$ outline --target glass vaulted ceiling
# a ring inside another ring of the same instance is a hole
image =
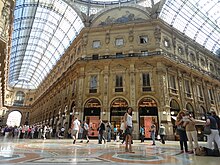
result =
[[[217,52],[220,48],[220,1],[218,0],[167,0],[164,5],[160,14],[160,17],[168,23],[196,41],[197,42],[202,45],[209,50],[217,54]]]
[[[81,30],[84,26],[81,19],[75,11],[62,0],[16,0],[16,4],[14,14],[14,24],[12,40],[12,46],[10,59],[9,80],[9,85],[13,87],[23,88],[30,89],[36,89],[39,85],[44,79],[53,67],[63,54],[65,50],[71,43],[76,36]]]
[[[32,89],[36,89],[53,67],[76,36],[84,26],[81,20],[75,11],[62,0],[17,0],[14,15],[14,30],[13,34],[9,76],[9,84],[14,87]],[[218,10],[220,7],[220,0],[162,0],[163,4],[160,14],[160,18],[187,35],[211,51],[217,54],[216,51],[220,50],[220,11]],[[152,7],[161,0],[74,0],[74,4],[83,12],[88,15],[95,14],[109,5],[126,4],[137,4],[146,7]]]

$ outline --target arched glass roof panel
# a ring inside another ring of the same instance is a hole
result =
[[[108,7],[113,6],[117,6],[133,4],[137,4],[144,7],[152,7],[156,4],[162,0],[74,0],[74,2],[73,2],[75,6],[80,9],[80,11],[86,14],[90,15],[95,14]]]
[[[203,0],[205,1],[197,0],[182,0],[176,1],[170,0],[166,0],[159,17],[164,20],[175,28],[182,32],[206,48],[214,53],[219,49],[220,49],[220,14],[219,10],[220,6],[220,1],[218,0]]]
[[[49,72],[63,54],[64,52],[84,26],[82,21],[74,9],[72,8],[62,0],[18,0],[15,7],[14,14],[14,23],[12,39],[12,46],[10,60],[9,81],[9,85],[15,87],[32,89],[36,89],[39,85],[45,78]]]

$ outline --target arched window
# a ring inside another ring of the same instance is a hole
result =
[[[24,101],[25,97],[25,96],[24,92],[20,91],[19,90],[16,94],[14,102],[14,104],[12,105],[17,106],[23,106]]]
[[[170,106],[170,112],[171,116],[177,116],[177,115],[179,112],[180,111],[180,107],[177,101],[173,99],[172,101],[171,99]]]
[[[195,117],[193,106],[189,103],[187,103],[186,107],[187,111],[189,111],[192,115],[193,113],[193,117]]]

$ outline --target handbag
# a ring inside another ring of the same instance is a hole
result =
[[[157,139],[160,140],[161,139],[160,135],[157,135]]]
[[[211,133],[211,131],[210,126],[205,126],[203,132],[205,135],[210,135]]]

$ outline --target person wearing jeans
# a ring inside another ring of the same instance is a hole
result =
[[[184,111],[180,111],[177,116],[176,123],[175,123],[177,127],[177,133],[179,134],[180,140],[180,145],[181,153],[183,153],[184,151],[183,147],[185,148],[185,152],[189,152],[188,151],[187,138],[187,137],[185,129],[183,125],[184,124],[183,117],[185,116],[185,112]]]
[[[152,120],[151,131],[150,129],[151,133],[151,137],[153,142],[152,145],[155,145],[155,140],[156,130],[156,126]]]

